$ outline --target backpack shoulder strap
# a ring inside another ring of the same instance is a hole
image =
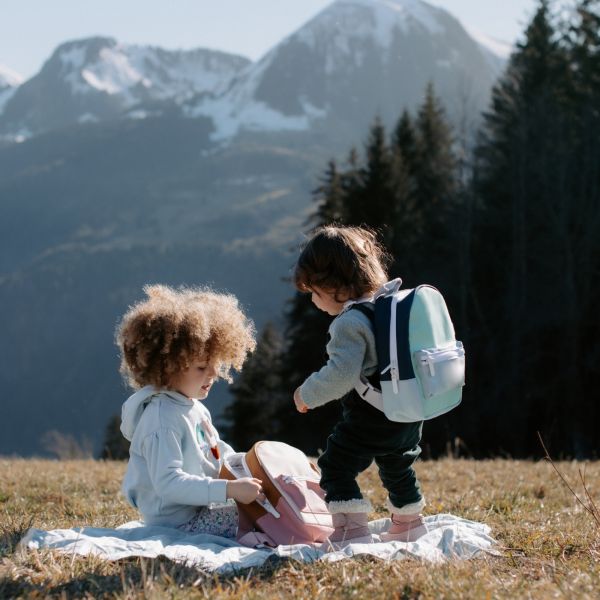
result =
[[[350,310],[354,309],[357,310],[366,316],[369,320],[374,330],[375,321],[374,304],[367,302],[362,302],[360,303],[356,303],[351,305]]]
[[[376,335],[375,320],[375,305],[371,302],[363,302],[351,305],[350,310],[354,309],[357,310],[363,314],[369,319],[374,335]],[[376,373],[366,378],[369,384],[378,390],[380,387],[380,377],[377,369]],[[363,393],[359,392],[361,396],[365,397]]]

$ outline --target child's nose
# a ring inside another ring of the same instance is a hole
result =
[[[217,377],[218,371],[217,365],[213,364],[209,364],[208,369],[208,375],[213,378]]]

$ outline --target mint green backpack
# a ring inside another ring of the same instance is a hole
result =
[[[451,410],[461,402],[463,387],[465,383],[465,353],[462,343],[456,340],[452,322],[442,294],[432,286],[422,285],[412,289],[400,290],[401,280],[397,279],[386,284],[374,298],[374,311],[360,303],[353,304],[352,308],[358,309],[369,317],[374,328],[379,365],[379,390],[368,380],[362,380],[355,386],[358,393],[368,402],[385,413],[388,419],[399,422],[415,422],[434,418]]]

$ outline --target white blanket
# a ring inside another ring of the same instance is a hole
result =
[[[144,526],[139,522],[131,522],[114,529],[95,528],[91,527],[45,531],[31,528],[21,541],[21,546],[32,549],[47,548],[71,554],[85,555],[92,554],[110,560],[139,556],[151,558],[162,556],[210,571],[225,573],[261,565],[271,557],[288,557],[304,562],[310,562],[318,560],[335,561],[361,555],[371,555],[386,560],[399,560],[410,556],[433,562],[442,562],[449,559],[469,559],[485,553],[497,554],[494,540],[489,536],[490,528],[486,525],[447,514],[425,517],[428,533],[412,543],[394,542],[362,544],[349,543],[341,548],[334,549],[331,545],[314,546],[306,545],[280,546],[276,548],[249,548],[241,546],[234,541],[206,534],[189,534],[175,529],[153,526]],[[386,530],[390,525],[390,519],[379,519],[368,524],[372,533],[376,535]]]

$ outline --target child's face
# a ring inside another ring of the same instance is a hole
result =
[[[172,382],[171,387],[189,398],[193,398],[202,400],[207,397],[213,383],[218,375],[218,365],[208,359],[206,354],[193,361],[188,369],[179,373]]]
[[[340,314],[347,299],[339,302],[336,298],[336,294],[331,291],[327,291],[315,286],[311,290],[311,299],[314,305],[319,309],[333,316]]]

